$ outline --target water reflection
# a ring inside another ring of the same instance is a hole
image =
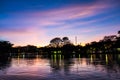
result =
[[[57,73],[61,73],[61,74],[65,73],[69,73],[70,67],[71,66],[75,63],[74,62],[71,58],[64,58],[64,56],[59,54],[60,55],[58,55],[54,54],[56,55],[51,55],[50,61],[50,65],[52,72],[52,73],[56,74]]]
[[[16,75],[31,76],[35,76],[47,78],[54,78],[58,80],[65,79],[69,79],[69,80],[73,79],[77,80],[82,79],[86,79],[84,80],[91,79],[91,80],[96,79],[100,80],[103,79],[108,79],[115,80],[120,79],[119,74],[120,76],[120,54],[96,54],[82,55],[80,54],[76,56],[77,55],[73,55],[69,58],[65,58],[65,56],[60,54],[59,55],[55,54],[54,55],[48,56],[49,57],[39,55],[35,55],[35,57],[33,58],[26,58],[24,55],[23,57],[17,56],[17,57],[15,56],[11,58],[7,58],[6,60],[0,60],[0,76],[3,75]]]
[[[11,66],[11,58],[7,57],[8,58],[4,57],[0,57],[0,76],[2,73],[6,74],[7,70],[7,68]]]

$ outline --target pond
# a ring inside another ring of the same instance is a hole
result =
[[[58,54],[60,55],[52,55],[48,57],[44,57],[40,55],[36,55],[36,57],[32,58],[19,57],[20,56],[14,57],[10,57],[2,61],[1,59],[0,63],[0,80],[120,80],[120,54],[90,54],[86,56],[80,54],[76,56],[75,55],[71,55],[73,56],[69,58],[66,58],[62,55]]]

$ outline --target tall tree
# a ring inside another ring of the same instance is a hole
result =
[[[5,52],[10,52],[11,48],[12,48],[13,44],[8,41],[0,41],[0,52],[4,53]]]
[[[69,44],[71,44],[69,38],[67,37],[63,37],[62,39],[64,43],[64,45]]]
[[[50,44],[54,47],[59,47],[60,46],[62,42],[61,38],[57,37],[55,38],[53,38],[50,42]]]
[[[118,32],[120,38],[120,29]]]

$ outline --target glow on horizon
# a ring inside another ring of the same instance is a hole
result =
[[[37,0],[34,1],[34,6],[32,5],[33,1],[31,0],[29,2],[25,1],[20,1],[20,3],[19,3],[15,1],[14,4],[8,0],[5,2],[0,1],[2,3],[3,3],[7,4],[2,7],[6,7],[0,10],[4,12],[0,13],[0,40],[7,40],[16,45],[13,46],[22,46],[29,45],[44,46],[48,45],[50,40],[55,37],[62,37],[60,38],[67,36],[71,41],[71,42],[75,43],[75,36],[77,36],[78,42],[76,43],[80,44],[81,43],[83,45],[90,42],[94,41],[98,41],[104,37],[106,35],[118,34],[117,33],[117,31],[120,30],[120,22],[119,24],[120,18],[120,9],[119,0],[113,1],[115,0],[109,0],[100,1],[102,0],[88,1],[90,0],[85,1],[77,0],[78,1],[69,0],[61,0],[62,2],[57,2],[57,0],[48,4],[45,2],[48,1],[49,3],[49,0],[42,1],[42,0],[38,3]],[[22,4],[27,4],[23,6],[25,7],[21,7]],[[16,6],[16,8],[13,7]],[[64,1],[66,2],[65,4]],[[10,5],[13,4],[12,6]]]

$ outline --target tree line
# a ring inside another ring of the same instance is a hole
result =
[[[37,48],[36,46],[32,45],[23,46],[13,47],[13,44],[8,41],[2,41],[1,39],[0,44],[0,56],[3,55],[7,55],[4,53],[20,53],[25,52],[29,53],[40,52],[40,53],[44,52],[49,54],[50,53],[68,53],[73,54],[84,53],[82,54],[87,53],[120,53],[120,32],[119,30],[117,35],[115,35],[105,36],[103,39],[98,42],[94,41],[90,43],[88,43],[84,46],[80,45],[75,45],[72,43],[71,42],[68,37],[63,37],[62,39],[58,37],[54,38],[51,40],[49,45],[44,47]]]

